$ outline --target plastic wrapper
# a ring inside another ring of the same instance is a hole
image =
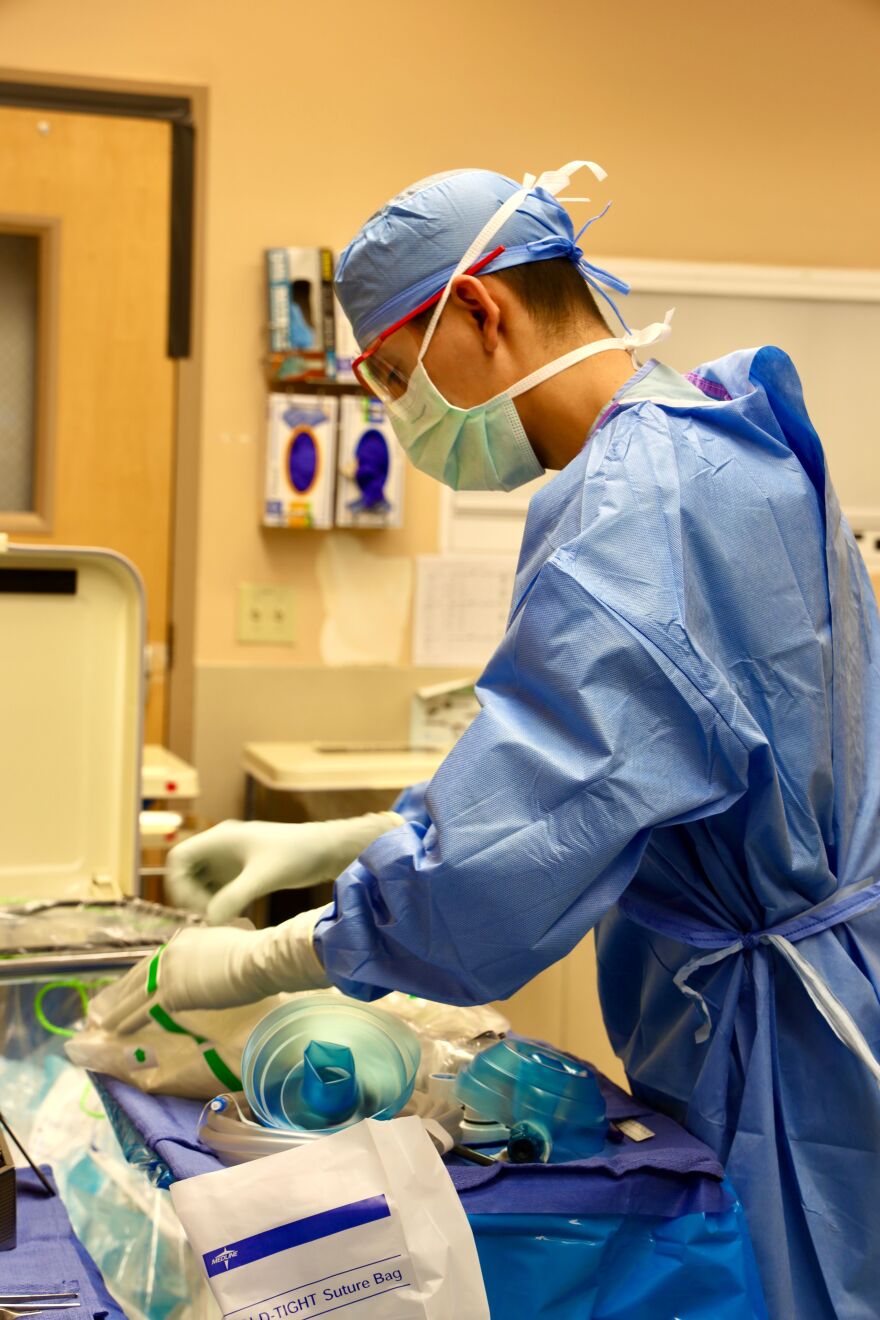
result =
[[[54,953],[61,951],[89,952],[111,949],[157,947],[166,942],[183,926],[201,924],[201,919],[193,914],[136,899],[127,899],[109,903],[55,902],[33,902],[0,907],[0,955],[5,957]]]
[[[251,1031],[274,1009],[286,1001],[317,995],[327,997],[328,991],[312,991],[293,996],[277,996],[259,1003],[232,1009],[179,1012],[174,1018],[186,1031],[172,1034],[152,1019],[134,1035],[122,1036],[105,1030],[90,1018],[68,1043],[67,1054],[78,1065],[130,1083],[145,1092],[208,1100],[223,1092],[240,1090],[243,1051]],[[404,1019],[418,1036],[422,1057],[416,1077],[416,1089],[427,1092],[431,1073],[456,1073],[479,1051],[506,1031],[509,1023],[491,1007],[461,1008],[440,1005],[394,992],[376,1005]],[[340,991],[328,992],[346,1002]]]
[[[167,1189],[175,1180],[175,1176],[154,1149],[146,1144],[143,1136],[131,1119],[102,1085],[99,1078],[94,1078],[93,1083],[96,1096],[114,1134],[120,1150],[127,1164],[140,1172],[151,1186],[163,1190]]]
[[[50,982],[4,985],[0,982],[0,1062],[29,1060],[50,1042],[54,1042],[54,1054],[63,1055],[63,1040],[87,1010],[89,999],[106,981],[100,977],[58,979]]]
[[[108,1288],[132,1320],[214,1320],[219,1314],[166,1194],[149,1183],[163,1181],[155,1153],[131,1136],[124,1154],[87,1075],[65,1059],[64,1043],[95,991],[105,982],[79,978],[44,984],[0,985],[0,1091],[4,1115],[35,1161],[52,1167],[75,1232],[103,1273]]]
[[[245,1043],[258,1022],[283,1001],[281,995],[257,1003],[229,1009],[177,1012],[174,1021],[184,1030],[171,1032],[151,1018],[138,1032],[125,1036],[106,1030],[90,1017],[67,1043],[67,1056],[79,1066],[126,1081],[147,1093],[208,1100],[221,1091],[240,1088],[241,1061]]]
[[[511,1029],[508,1020],[492,1006],[458,1007],[435,1002],[395,991],[376,1002],[376,1006],[401,1017],[416,1031],[422,1046],[422,1057],[416,1079],[416,1089],[425,1093],[428,1089],[428,1078],[434,1074],[456,1074],[479,1052],[505,1035]]]
[[[131,1320],[213,1320],[219,1313],[207,1287],[201,1267],[192,1254],[166,1191],[150,1184],[143,1171],[147,1150],[139,1142],[141,1158],[131,1142],[128,1152],[136,1161],[135,1168],[128,1164],[99,1099],[84,1073],[58,1058],[55,1078],[37,1109],[29,1137],[34,1159],[51,1165],[75,1232],[102,1272],[107,1286]]]
[[[328,1133],[318,1129],[297,1131],[264,1127],[256,1121],[244,1093],[220,1095],[204,1106],[198,1128],[198,1138],[228,1167],[323,1139]],[[421,1118],[439,1153],[447,1153],[460,1138],[462,1110],[459,1106],[452,1107],[444,1100],[421,1091],[414,1091],[400,1113],[401,1117],[415,1116]],[[130,1121],[109,1096],[104,1096],[105,1105],[116,1129],[119,1140],[130,1162],[139,1164],[153,1181],[169,1187],[175,1177],[164,1163],[147,1147]]]

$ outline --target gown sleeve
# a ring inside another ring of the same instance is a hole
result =
[[[429,786],[429,781],[423,781],[405,788],[394,803],[392,810],[404,818],[407,823],[420,823],[427,827],[431,823],[426,802],[426,793]]]
[[[483,709],[435,774],[425,795],[426,814],[377,839],[336,881],[333,904],[316,928],[315,943],[331,981],[348,994],[369,1000],[394,989],[454,1004],[476,1004],[508,996],[571,950],[619,898],[636,871],[653,828],[692,821],[727,809],[746,790],[748,753],[740,740],[679,664],[583,585],[555,556],[537,576],[477,688]]]

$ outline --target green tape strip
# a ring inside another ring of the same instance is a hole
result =
[[[217,1079],[227,1088],[239,1092],[242,1088],[241,1080],[225,1063],[214,1047],[210,1046],[202,1051],[205,1062]],[[204,1046],[208,1044],[207,1040],[177,1023],[161,1005],[155,1004],[149,1009],[149,1015],[162,1029],[171,1034],[180,1034],[190,1037],[197,1045]],[[162,950],[152,958],[148,971],[147,991],[150,995],[157,993],[159,981],[159,966]]]
[[[209,1048],[203,1051],[203,1057],[217,1079],[225,1085],[230,1091],[242,1091],[242,1080],[228,1067],[214,1048]]]
[[[167,1032],[174,1034],[183,1034],[194,1040],[198,1045],[206,1044],[206,1038],[200,1036],[177,1023],[160,1005],[154,1005],[149,1011],[149,1015]]]

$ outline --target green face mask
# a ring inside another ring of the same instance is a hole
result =
[[[420,360],[410,378],[406,392],[400,399],[386,404],[387,413],[398,439],[414,466],[455,490],[511,490],[540,476],[544,470],[536,457],[524,430],[512,398],[507,393],[476,407],[464,409],[453,406],[439,393]]]

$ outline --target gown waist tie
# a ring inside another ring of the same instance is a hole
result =
[[[708,1040],[711,1030],[711,1017],[705,999],[689,982],[693,974],[701,968],[717,963],[744,950],[766,945],[776,948],[796,973],[813,1003],[840,1041],[862,1061],[880,1087],[880,1065],[852,1016],[812,965],[795,947],[799,942],[880,905],[880,879],[873,879],[843,889],[821,904],[766,930],[751,932],[725,930],[672,913],[658,904],[627,891],[617,902],[623,915],[642,927],[706,952],[691,959],[675,973],[674,982],[683,995],[696,1002],[705,1019],[694,1037],[699,1045]]]

